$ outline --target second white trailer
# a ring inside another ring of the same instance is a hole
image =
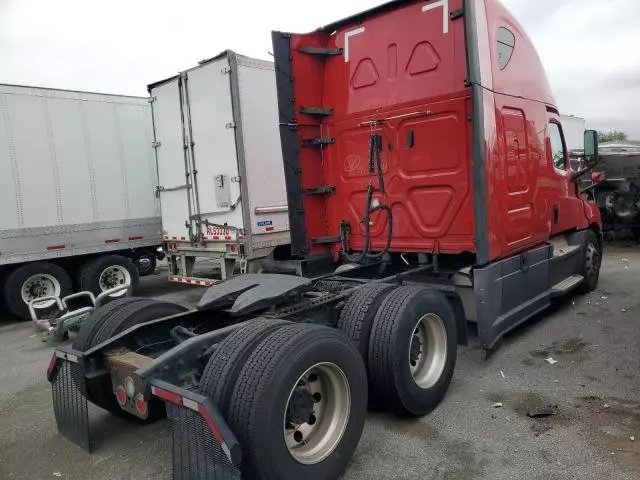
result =
[[[257,269],[259,262],[277,246],[289,243],[289,229],[284,176],[279,138],[276,88],[273,63],[249,58],[227,51],[176,76],[149,86],[152,107],[159,182],[157,189],[161,202],[163,233],[172,281],[206,286],[215,283],[215,279],[193,276],[197,258],[213,260],[218,279],[224,280],[237,272]]]

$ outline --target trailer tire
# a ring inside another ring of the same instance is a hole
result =
[[[80,290],[89,291],[97,295],[108,289],[129,283],[133,294],[136,291],[139,283],[139,275],[138,270],[130,259],[120,255],[103,255],[89,260],[81,267],[78,275]],[[125,295],[124,291],[120,294],[116,294],[116,296]]]
[[[432,411],[442,400],[450,384],[455,367],[457,350],[456,319],[446,297],[440,292],[419,287],[400,287],[389,294],[382,303],[374,319],[368,350],[368,370],[371,393],[376,402],[401,416],[423,416]]]
[[[156,253],[152,250],[148,249],[136,250],[131,259],[133,263],[136,267],[138,271],[140,277],[148,276],[154,273],[156,269],[157,265],[157,258]]]
[[[33,299],[45,296],[57,296],[61,298],[73,292],[72,282],[66,271],[58,265],[48,262],[35,262],[22,265],[9,273],[4,281],[3,293],[5,302],[11,313],[20,318],[26,320],[30,319],[28,302]]]
[[[123,308],[130,304],[140,302],[150,302],[150,300],[141,298],[131,297],[126,297],[111,301],[105,305],[95,310],[86,318],[72,344],[74,350],[84,352],[90,349],[94,344],[93,340],[97,332],[104,322],[108,321],[107,317],[117,313]]]
[[[218,347],[209,359],[200,381],[200,391],[215,402],[219,407],[223,415],[226,416],[236,380],[247,359],[260,342],[270,333],[292,322],[282,320],[259,318],[249,321],[246,325],[227,337]]]
[[[349,340],[336,329],[311,324],[292,324],[281,328],[264,338],[247,360],[236,382],[228,415],[230,426],[243,448],[242,475],[247,480],[321,480],[338,478],[345,469],[355,451],[362,433],[367,409],[367,385],[365,368],[361,357]]]
[[[398,287],[394,285],[384,284],[374,284],[363,287],[350,296],[340,314],[338,323],[338,327],[353,343],[362,356],[363,360],[367,363],[369,339],[374,318],[381,303],[393,289]]]
[[[584,294],[594,291],[597,287],[602,259],[602,244],[595,232],[589,231],[586,236],[584,245],[581,272],[584,278],[584,280],[577,289],[577,293]]]

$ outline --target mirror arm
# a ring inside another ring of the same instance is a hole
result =
[[[580,178],[595,168],[596,164],[593,164],[589,166],[572,174],[572,175],[571,179],[574,181]]]

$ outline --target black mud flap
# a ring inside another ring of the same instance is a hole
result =
[[[241,460],[241,451],[240,446],[215,405],[206,397],[167,383],[163,381],[155,379],[151,381],[152,394],[165,401],[168,415],[171,423],[172,432],[173,480],[241,480],[241,473],[239,467]]]
[[[86,384],[82,362],[82,358],[76,355],[57,348],[52,358],[47,374],[48,379],[52,386],[52,396],[54,413],[58,430],[61,434],[85,450],[90,453],[92,449],[88,413],[88,407],[86,395]]]

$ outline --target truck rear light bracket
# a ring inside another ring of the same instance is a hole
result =
[[[302,145],[305,146],[315,147],[318,146],[334,144],[335,142],[335,138],[331,137],[318,137],[320,138],[303,139],[302,141]]]
[[[328,48],[312,46],[306,46],[302,45],[297,49],[302,53],[318,56],[335,56],[343,54],[343,48]]]
[[[455,20],[463,17],[465,12],[464,13],[464,8],[463,8],[450,12],[450,18],[451,20]]]
[[[311,239],[311,243],[315,245],[330,244],[334,244],[342,241],[340,236],[323,236],[325,237],[321,237],[313,238]]]
[[[302,114],[318,116],[330,116],[334,114],[334,108],[310,107],[300,107],[300,113]]]
[[[312,188],[303,190],[303,194],[308,195],[321,195],[319,196],[334,194],[335,192],[335,186],[319,186]]]

